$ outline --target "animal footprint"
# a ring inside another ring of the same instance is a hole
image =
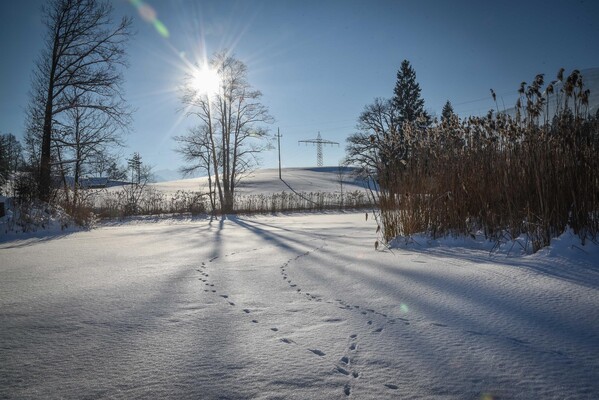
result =
[[[325,356],[326,354],[320,350],[316,349],[307,349],[311,352],[319,356]]]
[[[337,367],[337,369],[336,369],[338,372],[343,374],[344,375],[348,375],[351,373],[345,369],[341,367]]]
[[[385,386],[390,389],[397,390],[399,387],[395,385],[391,384],[386,384],[383,386]]]
[[[277,332],[278,330],[278,328],[274,327],[269,329],[273,330],[271,331]]]
[[[287,338],[283,338],[279,340],[287,344],[296,343],[292,340]]]
[[[244,309],[242,310],[246,313],[250,313],[251,311],[248,309]]]

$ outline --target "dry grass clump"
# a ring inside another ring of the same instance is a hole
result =
[[[117,191],[95,191],[84,207],[99,218],[121,218],[133,215],[190,214],[194,215],[208,213],[221,214],[222,210],[218,209],[212,210],[208,196],[204,193],[181,190],[170,196],[153,188],[147,186],[137,192],[133,186]],[[321,192],[299,193],[285,192],[266,195],[236,195],[232,213],[247,214],[259,214],[284,212],[305,211],[344,210],[367,208],[372,208],[373,203],[365,191],[348,192],[346,190],[343,194],[335,192]]]
[[[457,117],[435,124],[430,128],[420,128],[418,123],[404,125],[402,143],[406,147],[408,156],[402,160],[395,159],[380,166],[380,197],[382,233],[386,240],[425,231],[433,237],[449,235],[467,235],[482,230],[487,238],[500,240],[507,236],[514,238],[526,233],[532,244],[533,252],[549,244],[551,239],[570,227],[583,241],[589,237],[596,241],[599,229],[599,120],[589,117],[588,102],[589,91],[584,89],[582,77],[576,69],[564,81],[562,69],[556,80],[543,89],[544,79],[539,74],[530,85],[522,83],[514,117],[492,111],[485,117],[473,117],[460,121]],[[554,116],[550,118],[550,105]]]
[[[197,192],[180,190],[170,196],[153,188],[147,186],[136,190],[135,184],[118,191],[95,191],[94,196],[90,196],[90,207],[99,218],[121,218],[133,215],[189,214],[194,215],[205,213],[207,199],[204,194]]]
[[[352,209],[371,208],[373,204],[366,192],[360,190],[341,193],[333,192],[304,192],[300,193],[288,192],[277,193],[268,195],[254,195],[236,196],[234,204],[234,209],[236,213],[248,214],[261,213],[271,213],[301,211],[349,210]]]

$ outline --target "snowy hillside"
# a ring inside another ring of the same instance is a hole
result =
[[[298,192],[336,192],[340,191],[339,167],[293,168],[282,168],[282,182],[279,178],[278,169],[262,169],[254,171],[243,179],[237,190],[239,194],[266,194],[279,193],[284,191],[288,192],[292,189]],[[173,193],[178,190],[197,191],[207,191],[207,177],[202,177],[151,184],[155,188],[166,193]],[[345,167],[343,175],[343,190],[354,190],[363,189],[367,186],[364,181],[355,179],[352,175],[353,170]]]

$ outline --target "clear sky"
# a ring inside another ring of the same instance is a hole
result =
[[[282,136],[282,157],[284,167],[316,165],[316,149],[298,144],[298,140],[315,138],[320,130],[323,138],[339,142],[339,148],[325,147],[324,165],[337,165],[344,154],[344,144],[364,106],[377,97],[392,97],[398,67],[403,59],[408,59],[415,69],[427,110],[439,116],[445,100],[450,100],[459,116],[484,114],[492,105],[489,88],[493,88],[508,109],[514,104],[519,83],[530,80],[539,72],[552,79],[560,67],[585,69],[599,66],[599,1],[590,0],[562,1],[476,1],[286,0],[145,0],[168,31],[168,38],[163,37],[153,25],[143,20],[128,0],[113,0],[116,18],[126,15],[133,16],[136,33],[129,45],[130,68],[125,72],[127,99],[137,109],[132,131],[127,137],[128,147],[121,151],[125,157],[136,151],[157,170],[178,168],[183,162],[174,151],[172,136],[182,134],[197,121],[182,116],[178,88],[183,78],[186,62],[227,48],[248,66],[250,84],[263,92],[263,100],[276,120],[271,132],[280,127]],[[24,136],[24,114],[34,62],[40,51],[45,32],[41,20],[41,0],[0,0],[0,132]],[[263,167],[276,167],[276,150],[262,155]]]

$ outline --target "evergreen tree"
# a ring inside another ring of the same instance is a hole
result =
[[[140,155],[138,152],[134,152],[131,158],[126,161],[128,161],[128,165],[131,170],[131,175],[132,173],[131,179],[132,183],[140,184],[142,175],[142,165],[143,163]]]
[[[398,122],[400,125],[405,122],[411,123],[416,121],[419,117],[423,117],[426,126],[430,125],[431,121],[431,117],[424,109],[424,100],[420,97],[421,90],[419,85],[416,80],[416,74],[414,70],[411,66],[408,60],[404,60],[400,68],[397,73],[397,81],[394,89],[393,106],[397,109]]]
[[[455,115],[453,108],[449,100],[447,100],[447,101],[443,107],[441,120],[444,122],[444,121],[448,121],[452,118],[451,117]]]

